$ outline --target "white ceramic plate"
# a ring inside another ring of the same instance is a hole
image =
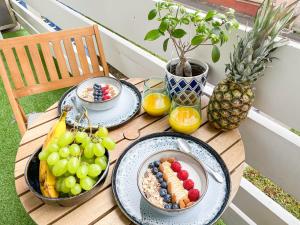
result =
[[[114,107],[110,109],[102,111],[96,111],[88,109],[88,113],[92,128],[96,129],[100,126],[104,126],[108,128],[112,128],[117,127],[127,122],[135,116],[139,111],[141,107],[141,95],[137,88],[133,85],[127,82],[122,80],[122,91],[119,99]],[[81,104],[77,98],[76,93],[76,87],[73,87],[64,94],[61,99],[59,103],[58,109],[61,114],[63,107],[69,105],[73,106],[71,98],[75,96],[77,104]],[[67,115],[66,122],[69,126],[74,126],[76,116],[78,113],[75,107],[72,107],[71,111],[69,111]],[[78,124],[80,128],[88,128],[88,121],[85,119]]]
[[[119,158],[114,169],[112,180],[112,188],[115,199],[120,208],[125,215],[136,224],[147,225],[173,225],[177,224],[184,225],[194,225],[213,224],[222,214],[228,202],[230,191],[230,176],[225,164],[215,150],[205,143],[191,136],[175,133],[164,132],[149,135],[139,139],[128,147]],[[169,149],[177,149],[176,138],[182,138],[186,140],[191,147],[191,154],[199,160],[212,168],[216,171],[224,178],[225,182],[221,183],[216,182],[208,173],[208,188],[206,193],[201,200],[196,206],[185,212],[180,213],[175,216],[171,216],[163,214],[154,209],[141,195],[138,189],[137,182],[137,172],[140,166],[147,158],[156,153]]]

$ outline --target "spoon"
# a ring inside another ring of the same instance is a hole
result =
[[[221,183],[225,182],[224,181],[223,177],[211,168],[210,167],[206,165],[202,162],[203,163],[206,170],[214,177],[217,182]],[[189,154],[190,154],[191,150],[190,152],[190,147],[188,143],[182,139],[177,139],[177,143],[180,150]]]

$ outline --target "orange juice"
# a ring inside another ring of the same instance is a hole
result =
[[[183,106],[179,106],[172,110],[172,111],[169,116],[169,123],[173,130],[177,131],[178,132],[189,134],[194,132],[194,131],[198,129],[201,124],[202,120],[200,113],[195,109],[191,107]]]
[[[151,93],[147,95],[146,95],[143,100],[143,104],[142,104],[145,111],[149,114],[153,116],[159,116],[163,115],[167,113],[170,107],[170,100],[168,96],[164,94],[160,93]]]

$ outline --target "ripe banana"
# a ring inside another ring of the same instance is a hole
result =
[[[51,198],[57,198],[59,195],[55,188],[56,180],[55,176],[54,176],[50,170],[46,161],[47,160],[41,160],[40,163],[39,171],[39,175],[40,189],[43,195],[43,196]],[[67,112],[64,111],[59,119],[48,134],[43,146],[43,148],[44,152],[48,146],[53,140],[54,139],[59,137],[66,132],[66,123],[65,123]]]

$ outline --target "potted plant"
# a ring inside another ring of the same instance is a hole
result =
[[[220,130],[230,130],[238,127],[241,121],[245,119],[254,101],[254,96],[253,85],[258,78],[262,76],[267,66],[273,59],[271,53],[279,47],[284,45],[288,40],[277,38],[281,31],[295,19],[294,10],[298,0],[290,5],[282,4],[274,6],[271,0],[265,0],[258,10],[254,20],[253,29],[240,38],[236,46],[234,46],[233,54],[230,55],[230,63],[226,65],[227,77],[216,86],[210,99],[208,107],[208,119],[211,125]]]
[[[189,92],[196,92],[198,97],[201,95],[204,86],[206,82],[207,74],[209,69],[207,64],[197,59],[187,57],[187,54],[202,45],[212,45],[212,51],[211,56],[213,62],[217,62],[220,57],[220,51],[218,47],[228,41],[228,37],[227,33],[233,28],[237,29],[239,24],[234,17],[234,10],[230,9],[227,13],[223,14],[213,10],[208,11],[206,15],[205,15],[198,10],[194,11],[189,10],[180,4],[169,1],[160,1],[155,4],[155,8],[150,11],[148,15],[148,20],[156,19],[159,23],[159,27],[148,32],[145,36],[145,40],[153,41],[163,36],[166,37],[163,43],[163,50],[166,51],[170,41],[172,42],[178,57],[170,60],[167,64],[165,69],[166,73],[166,78],[169,94],[173,97],[176,92],[188,91]]]

